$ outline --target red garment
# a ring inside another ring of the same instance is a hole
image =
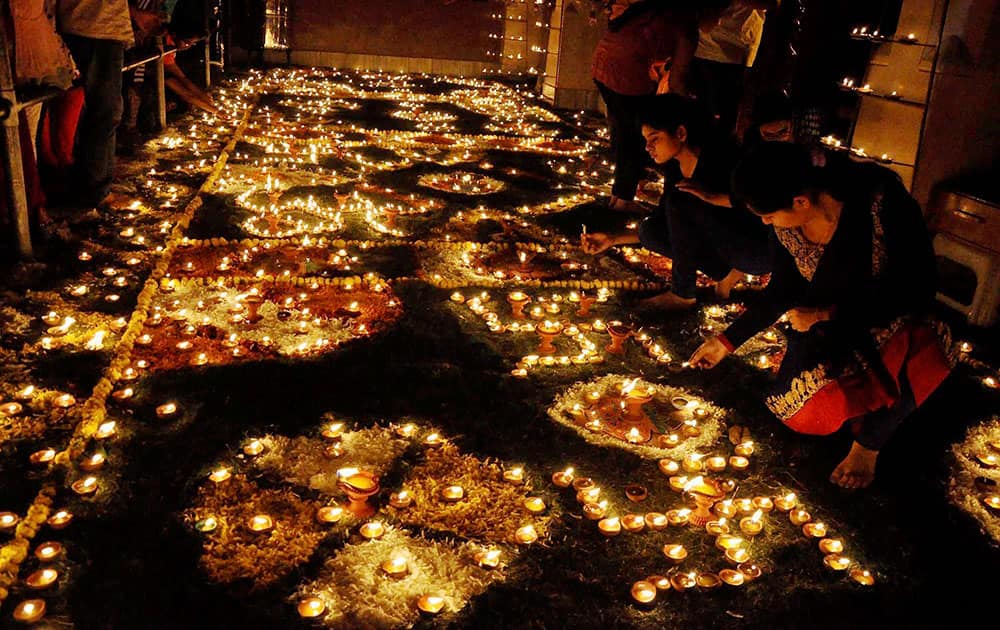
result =
[[[77,128],[84,103],[84,89],[77,85],[47,103],[42,117],[39,138],[39,164],[52,169],[62,169],[73,165],[73,152]]]
[[[828,383],[818,391],[794,414],[784,421],[787,426],[797,432],[816,435],[827,435],[836,432],[847,421],[885,407],[891,407],[898,397],[887,391],[870,369],[863,372],[846,374]],[[921,405],[932,392],[944,381],[952,367],[942,348],[939,334],[933,327],[925,324],[906,324],[892,334],[880,348],[880,354],[887,370],[899,388],[899,374],[905,370],[917,406]]]
[[[661,61],[673,56],[677,44],[683,34],[680,16],[674,13],[650,12],[633,17],[617,31],[608,31],[597,44],[592,63],[592,75],[594,79],[619,94],[635,96],[655,93],[657,85],[649,76],[649,66],[655,61]]]

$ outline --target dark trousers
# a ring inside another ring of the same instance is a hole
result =
[[[711,205],[690,194],[673,190],[664,191],[657,209],[640,223],[638,231],[639,239],[644,248],[672,259],[672,291],[681,297],[690,298],[695,296],[697,269],[716,280],[722,279],[733,269],[757,275],[770,272],[770,261],[767,229],[760,220],[744,210]]]
[[[734,133],[739,107],[742,100],[744,75],[746,70],[743,65],[724,63],[696,58],[692,60],[690,72],[693,90],[699,99],[717,120],[718,128],[728,134]]]
[[[112,182],[115,157],[116,131],[123,113],[122,92],[122,70],[124,55],[124,46],[121,42],[94,39],[72,35],[63,35],[64,39],[80,71],[80,82],[83,86],[85,102],[77,130],[74,152],[77,190],[74,194],[73,205],[96,206],[108,194]]]
[[[613,196],[626,200],[633,200],[644,169],[649,159],[645,147],[645,143],[638,118],[639,107],[644,97],[623,95],[616,92],[596,80],[595,82],[606,106],[610,130],[610,141],[615,167],[615,174],[612,190]]]
[[[899,377],[900,396],[891,407],[883,408],[851,420],[851,428],[858,444],[871,450],[881,450],[905,418],[912,414],[917,408],[914,394],[907,378],[905,366],[900,372]]]

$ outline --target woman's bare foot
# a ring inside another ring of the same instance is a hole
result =
[[[835,484],[848,489],[855,489],[867,487],[874,480],[878,451],[865,448],[856,442],[854,442],[848,454],[832,473],[830,479]]]
[[[670,291],[641,301],[640,306],[647,309],[654,309],[664,311],[677,311],[689,309],[695,306],[697,302],[696,298],[684,298]]]
[[[733,268],[725,277],[717,282],[714,289],[716,297],[721,300],[728,300],[730,296],[731,291],[736,284],[745,278],[745,274]]]

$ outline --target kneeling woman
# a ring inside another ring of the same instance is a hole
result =
[[[766,404],[775,415],[796,432],[821,435],[834,433],[847,423],[855,436],[852,448],[830,477],[833,482],[849,489],[867,486],[874,478],[877,454],[898,426],[946,377],[952,366],[948,327],[928,316],[935,292],[935,258],[919,207],[894,173],[878,166],[831,158],[823,169],[813,166],[808,151],[790,144],[768,143],[749,156],[733,172],[734,195],[772,229],[772,279],[760,303],[752,306],[722,334],[705,342],[691,357],[691,364],[708,369],[786,312],[790,325],[787,351]]]
[[[674,94],[666,94],[649,98],[639,112],[647,151],[660,167],[676,162],[682,180],[667,182],[657,210],[641,222],[637,231],[617,235],[594,233],[583,238],[582,247],[588,253],[597,254],[612,246],[639,242],[647,249],[672,259],[672,290],[645,302],[666,311],[694,307],[697,271],[701,271],[716,281],[716,295],[722,299],[728,298],[730,289],[745,273],[764,274],[770,270],[767,252],[767,229],[746,212],[732,207],[730,196],[730,179],[739,155],[738,149],[728,138],[715,130],[706,111],[696,101]]]

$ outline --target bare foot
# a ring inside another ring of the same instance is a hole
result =
[[[855,489],[867,487],[874,480],[878,451],[865,448],[856,442],[854,442],[849,453],[831,474],[830,480],[837,485],[849,489]]]
[[[725,277],[717,282],[714,289],[716,297],[721,300],[728,300],[732,289],[739,282],[744,279],[745,274],[733,268]]]
[[[644,308],[665,311],[677,311],[689,309],[695,306],[697,302],[696,298],[686,298],[679,296],[671,291],[640,301],[640,306]]]

